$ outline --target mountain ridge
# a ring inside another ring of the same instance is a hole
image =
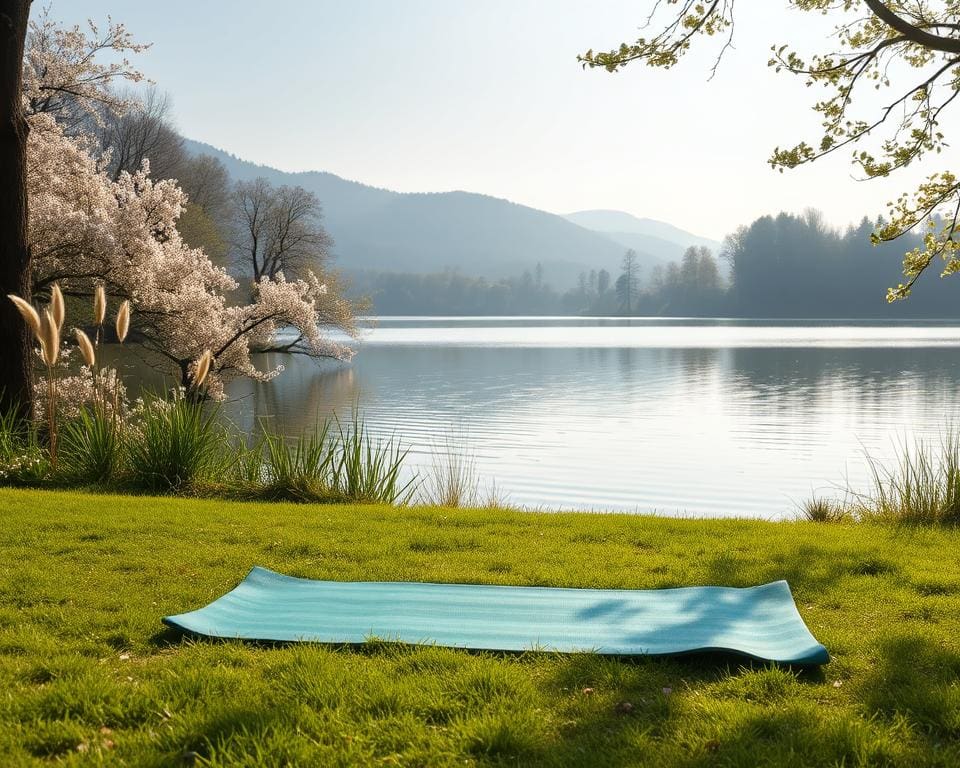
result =
[[[694,234],[667,222],[637,216],[620,210],[602,209],[592,209],[565,214],[564,218],[583,227],[606,235],[628,248],[652,253],[665,260],[678,260],[689,246],[702,246],[708,248],[717,256],[722,248],[722,242]]]
[[[545,280],[561,290],[573,286],[581,272],[606,269],[615,277],[625,248],[635,248],[643,271],[679,257],[686,246],[639,232],[627,237],[583,226],[565,217],[508,200],[462,190],[442,192],[399,192],[352,181],[325,171],[289,172],[244,160],[215,146],[187,139],[185,148],[192,154],[208,154],[222,160],[234,182],[263,177],[275,184],[299,185],[316,194],[323,207],[325,227],[334,239],[338,268],[348,272],[366,270],[420,273],[454,270],[470,276],[495,279],[520,275],[541,265]],[[700,239],[664,222],[655,222],[695,240]],[[644,221],[623,213],[635,221]]]

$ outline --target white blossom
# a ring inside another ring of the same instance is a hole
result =
[[[33,256],[33,291],[42,293],[57,281],[68,294],[94,295],[97,284],[103,284],[111,297],[130,300],[132,307],[132,336],[168,361],[182,383],[187,383],[191,364],[208,348],[215,356],[204,387],[210,396],[223,398],[225,382],[239,375],[266,382],[282,370],[279,366],[263,372],[251,360],[252,353],[277,347],[316,357],[351,358],[351,348],[331,340],[323,329],[333,327],[353,332],[351,305],[317,275],[310,272],[302,279],[288,282],[281,274],[253,286],[254,303],[231,307],[226,296],[238,287],[238,282],[200,250],[186,246],[176,227],[187,197],[174,180],[153,181],[146,162],[137,174],[123,173],[113,182],[91,152],[91,144],[83,135],[72,136],[49,114],[40,112],[29,117],[28,164],[29,224]],[[275,340],[280,329],[294,329],[294,343],[283,345]]]

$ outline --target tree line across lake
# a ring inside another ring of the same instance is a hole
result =
[[[811,210],[799,216],[786,213],[760,218],[726,238],[722,252],[716,255],[704,247],[689,247],[680,261],[641,270],[635,252],[626,251],[619,274],[602,269],[581,273],[577,285],[564,291],[554,287],[543,268],[496,280],[467,276],[456,271],[422,274],[363,271],[350,274],[353,291],[370,297],[375,311],[382,315],[533,315],[570,314],[590,316],[710,316],[812,318],[960,318],[955,296],[946,281],[930,280],[916,286],[913,301],[887,303],[887,289],[900,281],[904,251],[920,245],[920,236],[909,236],[894,243],[870,243],[877,225],[866,218],[842,232],[826,225],[820,213]]]

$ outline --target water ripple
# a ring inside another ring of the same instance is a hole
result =
[[[473,457],[480,477],[506,493],[511,502],[537,508],[612,509],[631,512],[776,518],[793,515],[800,500],[845,483],[861,486],[868,480],[862,451],[883,454],[907,435],[936,436],[955,415],[960,371],[960,329],[954,324],[787,323],[552,319],[403,319],[383,319],[366,336],[352,365],[316,365],[299,359],[287,362],[287,373],[266,386],[237,382],[231,416],[250,430],[260,417],[273,417],[277,427],[293,435],[331,413],[345,414],[359,401],[370,429],[378,436],[400,435],[411,448],[410,471],[424,470],[451,440]]]

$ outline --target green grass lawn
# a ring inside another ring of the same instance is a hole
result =
[[[810,765],[960,765],[960,532],[850,525],[656,519],[647,517],[261,504],[0,489],[0,764],[215,765],[579,765],[587,766]],[[588,655],[501,655],[373,643],[355,650],[303,645],[275,647],[183,639],[160,625],[161,616],[199,607],[233,587],[255,563],[295,576],[345,580],[418,580],[582,587],[647,588],[710,584],[744,586],[787,578],[807,625],[834,655],[831,664],[814,671],[781,669],[724,657],[620,661]]]

